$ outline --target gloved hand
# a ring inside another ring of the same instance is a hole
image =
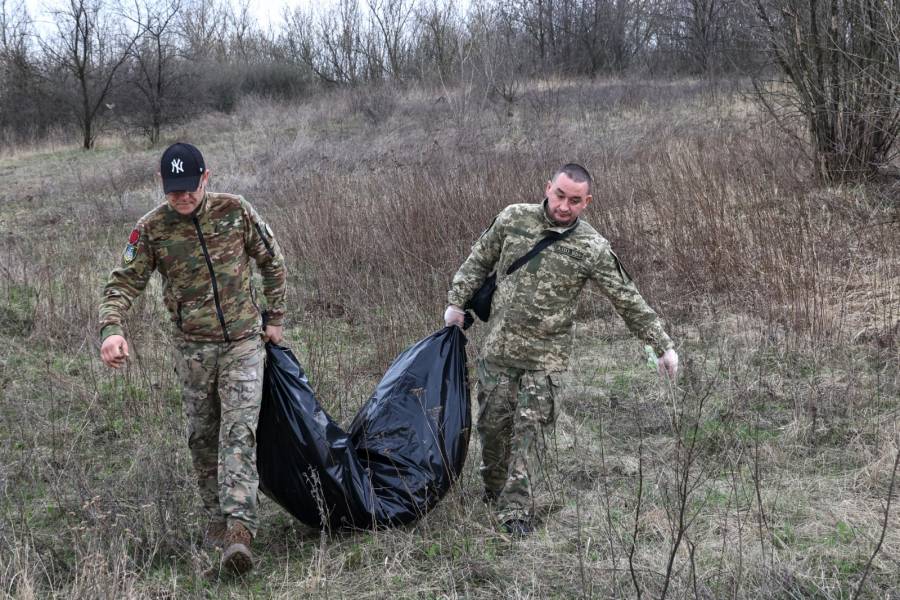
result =
[[[669,348],[657,361],[657,365],[660,376],[667,376],[674,380],[676,376],[678,368],[678,356],[674,349]]]
[[[461,308],[455,305],[449,305],[445,311],[444,316],[445,325],[448,326],[455,325],[459,327],[463,327],[465,318],[465,311]]]

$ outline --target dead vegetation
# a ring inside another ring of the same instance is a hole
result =
[[[588,164],[598,183],[587,219],[608,237],[679,344],[684,374],[676,389],[660,385],[642,352],[595,289],[584,295],[558,430],[559,474],[545,500],[546,523],[531,540],[516,543],[497,532],[479,498],[478,447],[472,447],[463,478],[446,499],[417,525],[399,530],[323,534],[303,528],[269,501],[263,501],[259,567],[247,582],[223,582],[207,575],[216,560],[198,547],[201,518],[192,478],[158,286],[152,285],[129,321],[134,361],[115,376],[98,362],[95,320],[99,291],[135,220],[160,199],[152,177],[159,154],[128,139],[101,138],[93,155],[62,146],[10,154],[0,161],[0,313],[2,401],[0,421],[0,593],[16,598],[347,597],[496,597],[891,598],[900,587],[900,522],[897,510],[900,284],[899,183],[818,188],[798,157],[731,83],[559,80],[531,86],[510,106],[469,105],[460,119],[459,96],[418,90],[360,99],[358,91],[336,92],[298,106],[248,99],[231,115],[210,114],[177,132],[205,150],[215,189],[244,193],[270,222],[289,260],[289,338],[331,414],[348,421],[398,350],[439,327],[449,278],[489,219],[506,203],[537,200],[551,170],[569,159]],[[477,328],[469,337],[473,355],[481,340]]]

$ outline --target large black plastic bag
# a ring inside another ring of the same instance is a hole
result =
[[[262,405],[257,433],[257,460],[261,489],[298,519],[311,526],[364,528],[405,524],[422,516],[445,494],[465,462],[471,424],[464,335],[456,326],[443,329],[405,349],[394,361],[372,395],[355,418],[348,433],[343,431],[320,406],[298,361],[288,348],[268,344]]]

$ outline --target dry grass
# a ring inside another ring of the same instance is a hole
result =
[[[2,399],[0,426],[0,593],[16,598],[347,597],[721,597],[852,598],[880,537],[898,439],[900,241],[896,182],[853,188],[813,188],[803,161],[762,122],[734,83],[547,80],[525,88],[512,106],[473,90],[336,92],[297,107],[247,99],[232,116],[209,115],[173,133],[203,147],[217,190],[242,192],[265,214],[286,250],[289,269],[290,339],[331,413],[348,421],[398,350],[439,327],[448,280],[490,218],[507,203],[536,200],[553,168],[570,159],[588,164],[598,181],[588,219],[610,239],[678,342],[685,369],[677,390],[664,388],[598,290],[588,289],[581,303],[573,368],[567,376],[558,433],[558,475],[544,499],[545,525],[529,541],[515,542],[498,533],[479,497],[476,443],[460,482],[432,514],[405,529],[325,535],[302,527],[264,499],[257,571],[244,583],[207,577],[216,560],[198,547],[201,519],[190,467],[157,284],[134,309],[129,323],[134,359],[126,372],[113,375],[98,362],[94,314],[105,275],[118,258],[133,222],[159,200],[154,175],[159,149],[145,149],[135,140],[109,138],[93,154],[62,145],[3,151],[0,161],[0,314]],[[860,597],[899,597],[900,522],[896,502]],[[477,327],[470,337],[473,355],[481,340]]]

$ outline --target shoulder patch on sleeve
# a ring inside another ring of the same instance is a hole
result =
[[[130,233],[122,257],[124,264],[129,264],[133,262],[137,255],[137,247],[143,235],[143,218],[135,226]]]

